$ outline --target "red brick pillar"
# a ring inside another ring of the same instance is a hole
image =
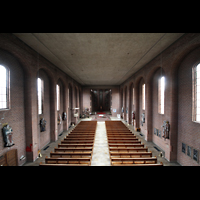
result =
[[[25,75],[25,100],[25,122],[26,142],[26,147],[31,147],[32,144],[32,146],[31,151],[27,151],[26,153],[27,161],[29,162],[33,161],[37,158],[38,154],[37,134],[37,128],[38,123],[37,118],[37,109],[38,111],[37,104],[37,89],[36,72],[34,73],[29,72],[31,71],[27,71]]]
[[[146,97],[145,101],[146,109],[145,116],[146,120],[145,118],[145,123],[147,123],[147,141],[152,141],[152,93],[151,80],[149,80],[146,84],[146,92],[145,90],[146,94],[145,97]]]
[[[57,98],[56,91],[56,82],[53,80],[51,80],[50,95],[50,116],[51,114],[50,119],[50,134],[51,142],[53,142],[57,140],[58,139],[57,124],[57,101],[56,96]]]

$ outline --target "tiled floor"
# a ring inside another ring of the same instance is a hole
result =
[[[97,123],[97,127],[94,145],[93,154],[92,159],[91,166],[110,166],[110,161],[108,145],[107,140],[106,130],[104,121],[98,121]],[[134,130],[133,126],[129,125],[129,126],[123,121],[126,126],[143,142],[148,148],[148,150],[152,152],[152,155],[157,157],[158,163],[162,162],[164,166],[181,166],[177,163],[168,162],[165,158],[161,157],[158,156],[160,152],[155,149],[154,146],[156,146],[159,150],[159,147],[152,142],[148,142],[143,139],[143,135],[142,137],[139,132],[134,131]],[[48,144],[49,148],[45,150],[41,150],[42,157],[39,158],[35,161],[24,164],[24,166],[39,166],[40,161],[41,162],[45,163],[45,157],[47,156],[49,157],[51,151],[54,152],[54,147],[57,147],[58,143],[60,143],[64,138],[73,128],[71,128],[67,131],[63,132],[63,133],[56,142],[53,142]],[[119,119],[114,117],[110,117],[112,121],[113,120],[121,120]],[[89,121],[93,118],[87,118],[81,120]]]

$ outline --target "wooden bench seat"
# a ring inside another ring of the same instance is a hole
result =
[[[107,130],[107,133],[113,134],[114,133],[133,133],[131,131],[127,130]]]
[[[111,166],[147,166],[145,167],[154,166],[163,166],[163,164],[161,161],[160,163],[146,164],[115,164],[115,163]]]
[[[65,139],[61,141],[61,144],[92,144],[95,142],[92,140],[65,140]]]
[[[129,139],[138,138],[134,135],[129,135],[131,136],[124,135],[126,136],[120,135],[108,135],[107,138],[112,139],[112,138],[117,139]]]
[[[57,158],[53,158],[52,157],[48,158],[45,158],[45,163],[48,164],[86,164],[84,163],[88,164],[91,164],[91,159],[89,158],[59,158],[61,157]]]
[[[136,136],[134,134],[130,133],[131,134],[120,133],[108,134],[107,132],[107,138],[109,135],[109,137],[113,136],[114,137],[118,136],[121,137],[127,137]]]
[[[94,139],[94,135],[76,135],[72,134],[71,136],[71,134],[65,137],[66,138],[83,138],[88,139],[89,138]]]
[[[91,158],[92,152],[84,152],[86,153],[78,152],[79,153],[75,152],[51,152],[50,155],[50,157],[56,158],[54,157],[69,158]]]
[[[148,152],[148,148],[146,147],[142,147],[144,148],[140,147],[131,148],[133,147],[128,148],[130,147],[125,148],[119,147],[120,148],[116,147],[111,147],[109,148],[110,152],[110,153],[114,153],[114,152],[118,153],[133,152]]]
[[[90,139],[92,138],[87,139],[89,138],[64,138],[64,141],[74,141],[72,142],[81,141],[87,141],[85,142],[90,141],[88,142],[92,141],[93,143],[94,139],[95,138]]]
[[[93,151],[92,147],[80,148],[59,148],[55,147],[54,150],[54,152],[62,152],[77,153],[88,153],[86,152],[92,153],[92,149]]]
[[[83,136],[95,136],[95,133],[70,133],[67,135],[73,136],[71,135],[76,136],[77,135],[78,136],[82,135]]]
[[[122,138],[114,137],[108,137],[108,140],[111,141],[131,141],[129,142],[134,141],[139,141],[139,139],[137,138],[126,138],[120,137]]]
[[[112,143],[118,144],[117,143],[124,144],[128,143],[126,144],[132,144],[132,143],[136,144],[140,144],[142,142],[138,140],[109,140],[107,141],[111,144]]]
[[[92,137],[66,137],[63,139],[72,140],[93,140],[96,138]]]
[[[115,143],[108,143],[109,148],[113,147],[122,148],[128,148],[132,147],[133,148],[138,147],[142,147],[143,149],[144,145],[145,144],[135,144],[137,143],[133,144],[123,144],[117,143],[119,144]]]
[[[58,144],[58,147],[61,148],[88,148],[88,147],[92,148],[93,146],[92,142],[91,144],[66,144],[62,143],[64,144]]]
[[[90,164],[89,163],[75,164],[52,164],[40,163],[39,167],[40,166],[54,166],[52,167],[60,166],[58,167],[63,166],[63,167],[70,166],[90,166]]]
[[[128,158],[143,157],[152,157],[152,152],[110,152],[110,157],[115,158],[119,157],[120,158]]]
[[[95,128],[91,129],[84,128],[82,129],[75,129],[70,132],[95,132]]]
[[[70,132],[71,133],[95,133],[95,130],[88,130],[84,129],[78,130],[75,129]]]
[[[127,130],[128,131],[121,130],[117,130],[115,131],[107,131],[107,134],[121,134],[119,133],[128,134],[134,134],[132,132]]]
[[[114,164],[153,164],[157,163],[157,159],[156,157],[142,158],[112,158],[111,156],[110,160],[111,158],[111,162],[112,166]]]

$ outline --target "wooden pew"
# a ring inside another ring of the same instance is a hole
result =
[[[111,141],[118,141],[116,142],[125,141],[131,141],[129,142],[134,141],[139,141],[139,139],[135,137],[136,138],[128,138],[124,137],[126,138],[120,137],[122,138],[114,137],[108,137],[108,140]]]
[[[93,140],[93,142],[95,138],[93,137],[74,137],[70,136],[72,137],[65,137],[64,140]]]
[[[65,140],[65,139],[61,141],[61,144],[92,144],[95,142],[92,140]]]
[[[136,144],[140,144],[142,142],[137,139],[136,140],[132,139],[130,140],[108,140],[109,144],[114,143],[115,144],[119,144],[117,143],[122,144],[127,144],[125,143],[130,144],[134,144],[132,143]]]
[[[110,157],[115,158],[130,158],[145,157],[152,157],[152,152],[110,152]]]
[[[112,138],[117,139],[127,139],[138,138],[134,135],[107,135],[107,138],[112,139]]]
[[[90,144],[58,144],[58,148],[89,148],[87,147],[92,148],[93,148],[93,144],[92,143]]]
[[[93,121],[95,122],[87,121],[89,122],[81,122],[64,138],[58,146],[54,148],[54,152],[52,152],[51,151],[49,159],[47,156],[45,159],[45,163],[40,163],[40,166],[89,166],[91,165],[91,161],[95,136],[97,122]]]
[[[114,164],[111,166],[144,166],[148,167],[151,166],[163,166],[163,164],[161,161],[160,163],[148,164]]]
[[[75,152],[51,152],[50,155],[50,157],[57,158],[59,157],[64,158],[91,158],[91,156],[92,152],[84,152],[86,153],[78,152],[79,153]]]
[[[90,141],[94,142],[94,139],[92,138],[93,139],[89,138],[90,139],[86,138],[63,138],[65,139],[61,141],[67,141],[72,142],[81,141],[85,142],[84,141],[88,142],[87,141],[91,142]]]
[[[48,164],[91,164],[91,159],[89,158],[64,158],[58,157],[60,158],[55,158],[49,157],[51,158],[46,157],[45,159],[45,163]]]
[[[157,162],[157,158],[155,157],[150,157],[146,158],[148,157],[140,158],[142,157],[136,158],[115,158],[111,157],[110,160],[111,158],[111,163],[112,165],[119,164],[156,164]]]
[[[58,167],[62,166],[65,167],[68,166],[66,167],[73,166],[82,166],[80,167],[85,166],[90,166],[90,164],[89,163],[81,164],[49,164],[43,163],[41,162],[39,166],[46,166],[44,167],[49,166],[54,166],[52,167],[60,166]]]
[[[132,134],[125,134],[119,133],[111,134],[107,133],[107,137],[136,137],[136,135]]]
[[[54,152],[65,152],[74,153],[72,152],[77,153],[87,153],[88,152],[92,154],[92,147],[78,148],[59,148],[55,147],[54,150]]]
[[[72,135],[74,136],[78,135],[77,136],[81,135],[84,136],[95,136],[95,133],[69,133],[68,136]]]
[[[118,153],[133,152],[148,152],[148,148],[146,147],[142,147],[144,148],[140,147],[130,148],[132,147],[128,148],[129,147],[125,148],[111,147],[109,148],[110,152],[111,153],[115,153],[113,152]]]
[[[163,166],[163,163],[157,164],[157,159],[156,157],[152,157],[152,153],[147,151],[149,149],[144,147],[144,146],[138,138],[121,122],[117,121],[106,121],[106,126],[108,143],[109,151],[110,155],[111,165],[116,166]]]
[[[108,143],[109,148],[115,147],[116,149],[116,147],[119,148],[128,148],[133,147],[131,148],[140,147],[144,148],[144,144],[135,144],[137,143],[133,144],[127,144],[113,143]]]
[[[84,139],[89,138],[94,139],[95,138],[94,135],[77,135],[71,134],[65,137],[66,138],[86,138]]]

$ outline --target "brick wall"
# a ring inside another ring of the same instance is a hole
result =
[[[3,135],[1,130],[0,139],[0,156],[4,154],[8,151],[12,149],[17,149],[18,151],[18,165],[22,165],[25,161],[20,161],[20,157],[23,155],[26,156],[25,148],[26,143],[25,132],[25,123],[24,102],[24,74],[23,70],[18,61],[14,58],[8,53],[4,51],[0,50],[0,64],[10,69],[10,104],[11,108],[8,110],[4,111],[0,111],[0,122],[2,124],[7,123],[12,127],[13,131],[13,141],[15,145],[11,147],[4,147]],[[1,129],[3,125],[0,125]]]
[[[170,46],[160,54],[148,63],[141,69],[120,85],[120,89],[123,89],[123,99],[125,99],[124,95],[125,95],[124,91],[125,87],[133,83],[135,94],[135,103],[134,107],[136,114],[136,127],[140,127],[142,134],[143,132],[147,141],[152,141],[165,151],[165,157],[170,161],[177,161],[182,165],[198,165],[200,164],[181,152],[181,146],[183,142],[199,151],[199,147],[200,143],[199,138],[200,125],[191,121],[192,117],[191,110],[192,112],[191,103],[192,99],[191,92],[192,87],[191,84],[191,67],[198,59],[200,60],[198,47],[200,46],[200,34],[190,33],[192,34],[186,34]],[[158,114],[158,85],[157,80],[162,69],[165,73],[166,80],[165,97],[165,111],[164,115]],[[145,123],[143,127],[140,125],[142,109],[141,108],[141,78],[143,78],[146,86],[145,97],[146,95]],[[170,124],[170,138],[165,140],[164,139],[154,135],[154,127],[162,131],[163,120],[168,120]],[[127,93],[128,101],[130,101],[128,94]],[[122,95],[120,92],[120,100]]]
[[[69,84],[71,84],[72,91],[71,95],[72,101],[72,106],[75,105],[75,98],[74,87],[81,91],[81,85],[74,80],[55,66],[26,45],[13,35],[12,34],[0,33],[0,63],[7,65],[10,69],[10,81],[11,109],[6,111],[0,111],[0,119],[5,114],[5,119],[0,122],[1,123],[8,123],[13,129],[13,138],[15,145],[9,148],[4,147],[2,134],[0,134],[0,156],[2,155],[11,149],[16,148],[18,151],[18,165],[22,165],[28,161],[34,161],[38,155],[38,150],[42,148],[50,142],[56,141],[58,138],[58,134],[64,130],[66,130],[71,122],[71,116],[64,122],[60,125],[57,125],[57,118],[58,114],[67,111],[67,116],[69,115],[68,104],[68,93],[67,93]],[[37,82],[38,72],[44,78],[45,82],[44,114],[40,116],[38,114],[37,97]],[[56,99],[56,85],[59,79],[62,80],[61,95],[61,108],[59,112],[57,112]],[[44,132],[40,132],[39,125],[39,121],[41,116],[43,116],[47,122],[46,131]],[[26,152],[26,146],[30,146],[31,143],[33,147],[31,152]],[[22,155],[26,156],[26,159],[22,161],[19,160]],[[79,99],[79,94],[75,96]]]
[[[162,129],[163,122],[164,120],[168,120],[166,117],[168,110],[166,106],[167,94],[167,90],[165,90],[165,101],[164,106],[165,104],[164,110],[164,114],[162,114],[158,113],[158,81],[161,77],[161,76],[165,74],[162,68],[158,68],[153,77],[152,91],[152,130],[153,134],[152,135],[152,141],[160,147],[166,154],[165,156],[168,158],[169,156],[169,148],[170,142],[169,144],[169,139],[165,139],[162,137],[163,135],[163,127]],[[154,128],[158,129],[160,132],[161,130],[161,138],[159,134],[154,134]]]
[[[50,86],[49,79],[47,75],[44,70],[39,70],[38,75],[38,77],[42,79],[44,83],[44,101],[43,105],[44,105],[43,109],[43,113],[39,115],[38,113],[38,132],[37,139],[38,149],[42,149],[44,146],[50,142]],[[43,132],[40,131],[40,127],[39,123],[41,118],[43,118],[45,119],[47,123],[46,124],[46,130]]]
[[[195,63],[200,61],[199,57],[200,53],[200,34],[190,34],[186,34],[169,47],[159,55],[148,63],[140,70],[134,74],[122,84],[119,86],[112,86],[112,108],[117,109],[117,113],[121,111],[121,91],[123,91],[123,104],[125,112],[125,98],[127,107],[130,107],[130,84],[133,83],[134,89],[134,107],[137,127],[141,127],[141,131],[145,134],[145,140],[152,141],[162,148],[165,152],[165,157],[170,161],[177,161],[182,165],[200,165],[188,156],[181,152],[182,142],[198,150],[200,155],[200,144],[199,135],[200,125],[191,121],[191,117],[192,106],[191,95],[192,84],[191,77],[191,68]],[[38,149],[46,145],[50,141],[54,141],[58,139],[58,135],[64,127],[57,125],[56,94],[56,85],[59,78],[62,80],[64,90],[62,92],[64,98],[61,114],[66,107],[68,119],[65,126],[66,129],[74,118],[68,109],[68,92],[69,83],[71,86],[71,93],[72,105],[69,107],[74,107],[76,101],[75,97],[79,99],[79,95],[75,95],[75,87],[82,91],[80,96],[82,100],[81,104],[82,108],[90,107],[90,87],[83,87],[70,77],[26,45],[17,38],[11,34],[2,33],[0,36],[0,60],[1,64],[7,65],[10,69],[11,80],[10,84],[11,88],[11,109],[7,111],[0,111],[0,119],[5,113],[5,119],[0,122],[3,123],[8,122],[13,129],[13,139],[15,144],[12,148],[18,148],[18,165],[21,165],[28,160],[32,161],[36,159]],[[170,137],[168,141],[153,135],[154,127],[159,128],[162,124],[163,118],[158,114],[157,103],[157,79],[159,75],[159,70],[160,66],[165,72],[166,78],[165,111],[164,118],[170,122]],[[44,104],[49,110],[46,115],[48,130],[46,133],[39,137],[38,127],[39,119],[37,113],[37,71],[43,68],[46,77],[49,81],[48,90]],[[142,81],[144,81],[146,86],[145,93],[146,98],[145,121],[143,128],[140,124],[142,111],[141,96],[141,89]],[[10,150],[3,146],[3,139],[1,133],[0,138],[0,156]],[[32,143],[33,147],[32,152],[25,152],[26,146]],[[23,161],[19,160],[22,155],[26,155],[27,159]],[[127,88],[126,97],[124,96],[126,86]],[[49,119],[47,115],[51,115]],[[127,114],[126,119],[129,119]]]
[[[200,62],[200,48],[198,48],[190,53],[183,61],[180,66],[178,72],[178,154],[177,158],[178,162],[182,164],[183,165],[194,165],[192,166],[200,165],[200,163],[196,162],[193,158],[193,154],[192,152],[192,157],[191,157],[187,155],[187,149],[185,154],[182,151],[182,143],[183,143],[191,147],[193,152],[193,148],[199,151],[200,154],[200,124],[192,121],[192,67],[196,64]]]

